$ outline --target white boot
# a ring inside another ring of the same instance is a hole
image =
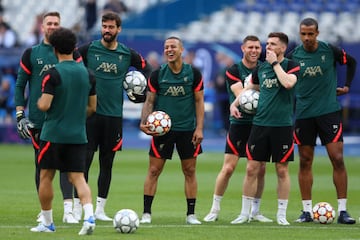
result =
[[[75,219],[72,213],[73,207],[73,203],[71,199],[69,200],[64,201],[64,209],[63,222],[66,223],[75,224],[79,223],[79,221]]]
[[[79,198],[74,198],[73,214],[74,218],[79,221],[81,220],[82,214],[82,205]]]
[[[105,221],[112,221],[112,218],[108,217],[105,212],[104,210],[106,203],[107,199],[103,198],[97,197],[96,203],[95,218],[96,220]]]

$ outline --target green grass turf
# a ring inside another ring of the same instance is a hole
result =
[[[198,226],[190,226],[185,224],[186,203],[184,195],[184,182],[179,160],[176,156],[172,161],[168,161],[159,180],[158,191],[153,203],[152,225],[141,225],[137,232],[133,234],[124,234],[116,233],[111,222],[98,222],[94,234],[85,238],[90,239],[170,239],[174,240],[182,239],[269,239],[360,239],[360,231],[358,220],[360,208],[360,158],[346,157],[349,180],[348,195],[348,210],[357,221],[356,225],[342,225],[338,224],[322,225],[311,223],[301,224],[292,222],[299,216],[302,207],[297,181],[298,157],[290,166],[292,184],[287,215],[290,226],[279,226],[275,223],[254,223],[233,226],[229,223],[238,215],[241,207],[241,197],[242,181],[245,169],[245,160],[241,159],[234,175],[231,180],[222,202],[222,207],[219,220],[214,223],[204,223]],[[63,204],[57,175],[54,182],[55,196],[53,203],[55,225],[57,229],[56,233],[30,233],[29,228],[36,225],[35,219],[40,209],[38,200],[36,195],[33,177],[34,173],[33,152],[31,145],[0,145],[1,168],[0,173],[0,239],[30,240],[53,239],[73,239],[80,238],[77,234],[81,226],[62,223]],[[141,215],[143,196],[143,185],[148,165],[147,150],[133,150],[125,149],[117,154],[113,169],[113,178],[106,210],[109,215],[113,216],[117,210],[124,208],[131,208]],[[211,206],[214,183],[223,161],[223,154],[219,152],[208,152],[199,156],[197,165],[198,187],[198,195],[196,209],[196,213],[200,220],[208,213]],[[330,162],[326,157],[317,156],[314,165],[314,172],[313,203],[320,201],[328,201],[337,209],[337,203],[332,178]],[[268,217],[275,219],[277,207],[276,186],[276,177],[273,164],[269,164],[267,168],[266,183],[261,206],[262,213]],[[94,200],[97,193],[96,184],[98,169],[97,155],[90,172],[90,183]]]

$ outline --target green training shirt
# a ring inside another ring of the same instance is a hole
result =
[[[53,143],[72,144],[82,144],[87,143],[86,127],[87,109],[89,95],[95,95],[95,79],[90,75],[88,71],[82,63],[77,63],[74,61],[64,61],[59,63],[45,74],[43,81],[43,92],[54,96],[50,109],[45,113],[45,120],[41,134],[40,139],[44,141],[48,141]]]
[[[152,73],[150,79],[149,90],[152,92],[156,92],[157,96],[154,108],[154,110],[160,110],[165,112],[170,116],[172,123],[172,130],[177,131],[191,131],[195,129],[196,125],[196,116],[194,92],[199,91],[203,91],[203,80],[200,71],[188,64],[183,63],[182,69],[180,73],[176,74],[173,73],[167,64],[163,64],[160,68]]]
[[[55,65],[58,61],[54,53],[52,46],[42,42],[39,44],[25,50],[22,56],[20,61],[20,65],[16,82],[15,97],[15,102],[16,106],[26,106],[28,100],[28,104],[29,120],[34,124],[35,128],[39,129],[42,127],[44,119],[44,113],[40,111],[37,107],[37,101],[41,94],[41,84],[44,73]],[[28,82],[29,92],[26,92],[26,86]]]
[[[336,93],[337,83],[336,60],[332,49],[326,42],[318,41],[318,47],[316,51],[312,52],[307,52],[301,45],[294,49],[291,56],[293,60],[299,62],[300,66],[300,72],[298,81],[296,85],[296,118],[299,119],[309,118],[318,116],[337,111],[341,109],[340,103],[338,102]]]
[[[87,67],[94,72],[96,79],[97,105],[97,113],[105,116],[122,117],[123,115],[123,82],[130,66],[134,67],[140,71],[149,67],[145,60],[136,52],[133,50],[120,43],[118,43],[117,49],[111,50],[106,48],[102,45],[101,40],[96,40],[79,48],[79,52],[83,57],[84,62]]]
[[[257,111],[254,117],[253,121],[253,125],[274,127],[293,126],[293,115],[295,92],[295,88],[288,89],[284,88],[279,81],[273,68],[268,62],[265,62],[257,67],[252,74],[252,80],[254,84],[259,84],[260,92]],[[298,76],[299,68],[298,64],[293,61],[284,58],[284,60],[280,63],[285,72],[290,72]]]
[[[248,75],[252,73],[253,69],[250,69],[245,66],[242,62],[242,61],[238,63],[233,65],[228,69],[227,70],[225,76],[227,88],[227,90],[229,97],[229,102],[230,104],[237,98],[234,94],[231,89],[231,85],[238,83],[240,81],[244,84],[245,79]],[[253,117],[254,116],[245,112],[239,107],[238,108],[241,113],[242,117],[243,118],[236,118],[230,115],[229,118],[231,124],[247,124],[252,123]],[[260,62],[257,63],[260,64]]]

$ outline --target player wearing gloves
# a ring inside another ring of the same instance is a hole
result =
[[[21,110],[16,112],[17,126],[17,131],[20,137],[25,140],[31,138],[31,134],[29,129],[30,129],[34,128],[34,124],[28,120],[25,116],[25,114],[24,110]]]
[[[145,102],[146,98],[146,96],[145,91],[143,94],[139,94],[129,91],[130,92],[126,92],[129,100],[135,103],[140,103]]]
[[[152,68],[140,54],[117,41],[118,34],[121,32],[121,20],[118,14],[111,12],[107,12],[102,17],[101,33],[102,38],[91,42],[79,47],[79,51],[86,66],[94,72],[96,80],[97,104],[96,113],[87,119],[87,125],[88,147],[86,165],[85,177],[88,181],[88,174],[93,158],[95,152],[99,147],[99,161],[100,170],[98,178],[98,189],[95,213],[95,219],[103,221],[111,221],[112,219],[105,214],[105,207],[110,187],[113,162],[116,152],[122,150],[122,128],[123,106],[123,82],[130,66],[142,72],[145,76],[149,76]],[[81,206],[78,198],[76,198],[74,212],[78,219],[81,215]],[[142,96],[138,96],[132,101],[140,102]]]

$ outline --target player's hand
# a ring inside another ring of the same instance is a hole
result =
[[[140,130],[146,134],[152,136],[159,136],[160,134],[158,132],[150,130],[151,126],[148,124],[146,124],[140,123]]]
[[[241,113],[238,108],[233,102],[230,106],[230,116],[232,116],[236,118],[240,118],[242,117]]]
[[[194,147],[197,147],[200,143],[201,145],[201,143],[203,139],[203,131],[197,128],[196,128],[193,135],[192,140],[192,144],[193,142]]]
[[[271,50],[267,50],[266,53],[266,61],[270,63],[271,64],[277,60],[277,57],[275,52]]]
[[[146,98],[146,95],[144,94],[137,94],[131,91],[128,91],[126,92],[129,100],[135,103],[140,103],[145,102]]]
[[[23,110],[16,112],[17,124],[17,131],[19,136],[23,139],[29,139],[31,138],[31,134],[29,129],[34,128],[34,127],[33,123],[28,120],[25,116],[25,114]]]
[[[340,96],[348,93],[349,91],[349,87],[345,86],[343,87],[337,87],[336,92],[337,92],[337,96]]]

